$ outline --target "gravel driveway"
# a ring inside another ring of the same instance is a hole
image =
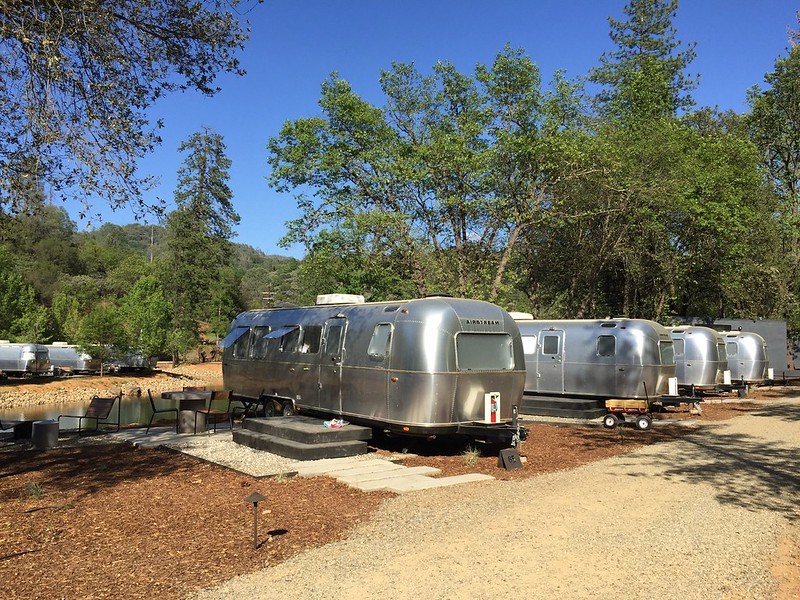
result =
[[[195,598],[306,599],[410,599],[445,598],[500,599],[507,598],[566,599],[603,598],[650,600],[654,598],[748,600],[775,599],[777,587],[770,570],[780,538],[796,530],[800,510],[800,397],[763,404],[759,409],[728,421],[710,424],[677,441],[650,446],[628,454],[571,470],[520,481],[475,483],[408,494],[388,500],[374,521],[361,527],[348,539],[307,553],[289,561],[202,592]]]

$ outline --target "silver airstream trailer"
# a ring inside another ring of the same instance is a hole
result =
[[[51,369],[54,374],[79,374],[92,373],[100,371],[101,361],[94,358],[86,352],[81,350],[78,346],[69,344],[64,342],[57,342],[47,345],[49,353]]]
[[[46,346],[32,343],[11,343],[3,339],[0,343],[0,371],[4,376],[25,377],[45,374],[49,373],[50,367],[48,350]]]
[[[319,296],[316,306],[245,311],[235,318],[221,346],[224,387],[237,399],[261,402],[268,414],[302,412],[326,416],[339,415],[352,422],[394,433],[421,436],[464,435],[478,441],[512,445],[519,432],[512,424],[515,419],[512,408],[521,401],[525,377],[522,344],[516,324],[504,309],[484,301],[439,297],[363,304],[363,297],[344,295]]]
[[[730,331],[722,334],[726,344],[728,367],[732,381],[740,381],[746,384],[761,384],[767,377],[767,371],[769,363],[767,345],[763,337],[755,333],[740,331]]]
[[[725,340],[720,332],[709,327],[690,325],[673,327],[669,330],[673,341],[679,390],[684,394],[688,394],[693,396],[697,393],[716,391],[724,384],[730,384],[730,373],[725,373],[728,368],[728,363]]]
[[[676,371],[672,339],[666,328],[653,321],[637,319],[617,318],[602,320],[534,320],[524,313],[516,316],[523,344],[527,374],[525,382],[525,395],[572,398],[587,398],[602,401],[613,398],[628,399],[653,399],[657,396],[676,395]]]

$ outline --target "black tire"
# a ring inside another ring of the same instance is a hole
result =
[[[609,429],[613,429],[619,424],[619,420],[616,415],[610,413],[603,416],[603,427]]]
[[[293,403],[289,401],[286,401],[282,403],[281,412],[282,416],[293,416],[296,412]]]
[[[637,429],[644,431],[650,429],[652,425],[652,418],[648,415],[641,415],[637,417],[635,422]]]
[[[273,400],[264,398],[266,399],[262,399],[262,404],[264,412],[264,417],[271,417],[275,416],[275,408]]]

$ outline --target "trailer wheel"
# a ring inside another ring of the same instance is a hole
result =
[[[605,428],[612,429],[618,425],[619,421],[616,415],[609,413],[604,416],[603,421],[603,425]]]
[[[295,411],[293,403],[289,401],[285,401],[282,405],[281,412],[282,416],[291,416],[295,414]]]
[[[637,417],[635,423],[637,428],[642,431],[650,429],[652,425],[652,418],[648,415],[641,415]]]
[[[271,417],[275,416],[275,407],[272,399],[264,398],[262,401],[262,405],[264,409],[264,417]]]

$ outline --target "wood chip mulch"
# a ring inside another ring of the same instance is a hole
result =
[[[345,537],[359,523],[367,520],[390,494],[382,492],[362,493],[326,477],[274,479],[258,479],[169,450],[98,444],[44,451],[0,452],[0,588],[5,599],[157,598],[167,600],[185,597],[192,592],[283,561],[299,553]],[[404,464],[439,467],[443,476],[485,471],[499,479],[530,477],[627,452],[642,445],[676,439],[693,428],[679,425],[661,425],[643,433],[627,427],[620,430],[533,424],[528,441],[519,450],[525,461],[520,469],[506,470],[498,466],[497,453],[471,458],[464,448],[416,445]],[[705,406],[699,422],[731,417],[754,407],[741,404]],[[253,506],[243,499],[255,491],[267,497],[258,506],[258,548],[253,545]]]

